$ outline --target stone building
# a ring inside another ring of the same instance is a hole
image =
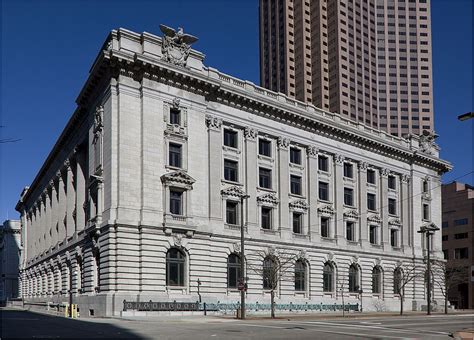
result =
[[[6,220],[0,227],[0,305],[13,298],[18,298],[20,286],[19,276],[21,253],[22,248],[21,241],[21,236],[20,221],[12,220]]]
[[[440,175],[450,169],[450,165],[438,158],[438,148],[429,134],[402,139],[225,74],[203,64],[204,54],[190,48],[181,30],[174,36],[162,37],[120,29],[111,32],[91,68],[89,77],[77,99],[77,108],[30,187],[23,192],[16,208],[21,214],[26,259],[22,270],[23,286],[22,293],[26,301],[67,301],[67,292],[71,289],[83,315],[119,315],[125,301],[198,301],[200,293],[203,302],[238,302],[240,218],[245,222],[248,301],[266,303],[270,299],[263,278],[247,268],[262,266],[252,255],[258,250],[267,249],[274,254],[284,250],[298,254],[293,278],[280,281],[277,298],[280,303],[341,303],[341,291],[335,288],[342,284],[346,303],[364,302],[364,310],[383,305],[387,309],[398,309],[399,297],[394,292],[395,269],[404,264],[423,264],[424,244],[418,231],[423,224],[441,224],[441,198]],[[405,288],[406,309],[419,309],[425,300],[424,280],[416,280]],[[433,256],[442,257],[440,232],[433,237]],[[240,213],[240,198],[243,193],[250,196],[244,203],[244,217]]]
[[[464,282],[460,282],[450,290],[448,295],[450,303],[459,308],[466,309],[470,309],[474,308],[474,279],[470,278],[474,276],[474,212],[474,189],[471,185],[458,182],[442,185],[442,247],[448,266],[466,267],[466,276]]]
[[[277,91],[356,121],[387,131],[396,136],[404,136],[408,134],[418,134],[425,130],[434,131],[433,113],[431,27],[430,0],[266,0],[259,0],[260,39],[260,82],[266,88]]]

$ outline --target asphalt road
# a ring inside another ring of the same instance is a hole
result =
[[[110,319],[103,318],[74,320],[31,312],[11,309],[1,309],[0,314],[1,323],[0,332],[1,339],[18,338],[75,338],[86,339],[90,338],[139,339],[223,339],[227,340],[238,339],[350,339],[449,339],[449,333],[468,328],[474,328],[474,314],[421,316],[413,315],[401,317],[389,317],[339,318],[323,319],[316,317],[271,320],[267,319],[247,320],[243,321],[232,319],[210,317],[137,319],[136,320]]]

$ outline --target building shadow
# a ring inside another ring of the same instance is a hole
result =
[[[97,338],[130,339],[150,339],[118,325],[118,323],[123,321],[115,319],[73,319],[21,310],[8,308],[0,308],[0,339],[23,338],[71,338],[80,339]]]

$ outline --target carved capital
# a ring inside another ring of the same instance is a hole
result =
[[[307,146],[307,155],[310,157],[315,157],[317,156],[319,151],[317,147],[315,146],[309,145],[311,146]]]
[[[66,171],[70,171],[72,170],[71,167],[71,163],[69,159],[66,159],[64,163],[64,169],[65,167]]]
[[[343,155],[339,154],[335,154],[334,156],[334,160],[337,165],[343,165],[345,158]]]
[[[251,140],[256,140],[256,139],[258,135],[258,131],[254,128],[246,126],[244,130],[244,135],[246,139]]]
[[[61,171],[58,171],[56,174],[56,178],[58,182],[62,181],[62,175]]]
[[[368,163],[363,161],[359,163],[358,164],[359,170],[362,171],[367,171],[368,165]]]
[[[210,129],[220,130],[220,129],[222,125],[222,119],[216,117],[211,115],[206,115],[206,119],[205,117],[207,127]]]
[[[406,174],[402,174],[401,177],[401,182],[404,183],[409,183],[410,181],[410,176]]]
[[[173,97],[172,104],[172,108],[177,109],[179,109],[180,105],[180,98],[176,97],[174,99]]]
[[[388,177],[390,173],[390,170],[386,168],[382,168],[380,172],[381,176],[384,177]]]
[[[278,137],[277,144],[280,149],[288,149],[290,142],[289,138],[285,137]]]

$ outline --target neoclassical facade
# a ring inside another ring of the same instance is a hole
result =
[[[398,309],[399,297],[396,293],[396,269],[403,264],[423,264],[426,247],[418,230],[425,224],[441,225],[441,198],[440,175],[450,169],[450,164],[438,158],[438,149],[430,134],[399,138],[238,79],[203,65],[204,54],[191,49],[179,35],[174,39],[120,29],[111,32],[95,61],[87,81],[77,99],[77,108],[30,187],[25,188],[16,208],[20,212],[24,245],[22,268],[22,295],[26,301],[66,302],[71,289],[83,315],[120,315],[124,301],[199,301],[198,290],[203,302],[235,302],[239,300],[237,286],[240,276],[240,226],[242,218],[245,226],[247,301],[269,303],[268,283],[252,269],[263,265],[253,253],[266,249],[277,258],[280,251],[296,253],[294,268],[278,285],[277,300],[282,303],[340,303],[342,293],[347,303],[363,303],[365,309]],[[420,309],[425,302],[424,279],[416,279],[404,288],[406,309]],[[440,232],[433,236],[432,256],[442,258]],[[244,201],[242,217],[241,195],[249,195]],[[435,299],[442,297],[435,290]]]

